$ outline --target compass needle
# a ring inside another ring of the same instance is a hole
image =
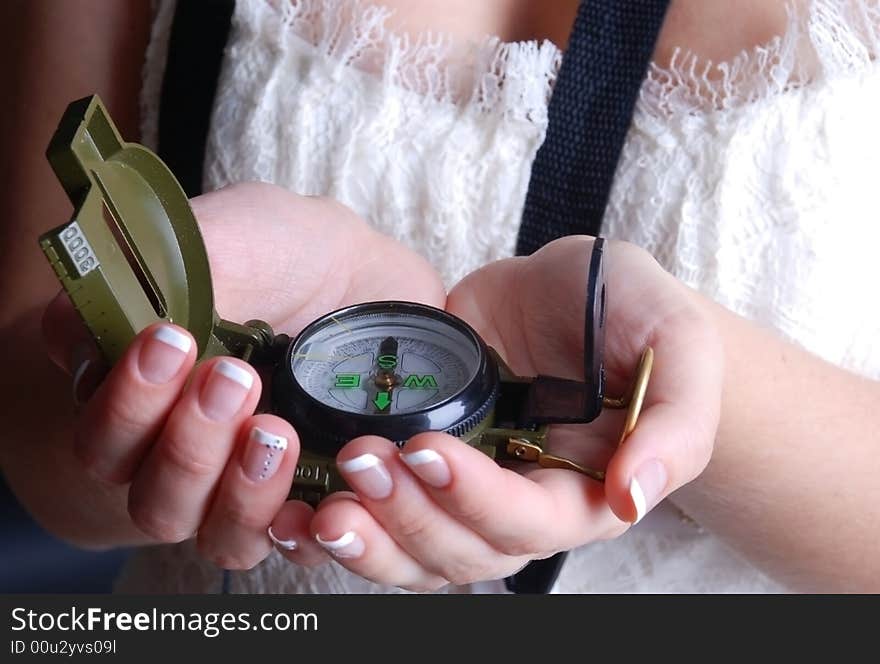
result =
[[[351,330],[347,327],[334,316],[331,315],[330,317],[333,322],[334,322],[341,327],[347,332],[351,332]]]

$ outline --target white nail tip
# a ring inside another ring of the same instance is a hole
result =
[[[184,353],[188,353],[191,347],[192,343],[191,339],[187,336],[168,326],[161,326],[153,333],[153,338],[167,345],[175,348]]]
[[[430,449],[423,449],[412,453],[400,454],[401,458],[407,465],[412,467],[432,463],[438,461],[442,461],[442,457],[435,451]]]
[[[282,451],[287,450],[288,442],[286,438],[272,434],[259,428],[255,427],[252,431],[251,438],[260,444],[275,450]]]
[[[325,541],[317,533],[315,536],[316,541],[332,555],[337,558],[356,558],[363,554],[365,547],[363,540],[360,539],[355,532],[349,531],[336,540]]]
[[[214,370],[221,375],[239,384],[243,387],[248,390],[252,387],[254,378],[249,372],[233,363],[226,360],[222,360],[215,365]]]
[[[339,469],[348,472],[358,472],[377,467],[382,466],[382,461],[375,455],[367,453],[338,464]]]
[[[325,541],[319,535],[315,535],[317,542],[322,546],[331,551],[338,551],[354,543],[357,537],[356,533],[349,531],[336,540]]]
[[[290,551],[296,550],[298,546],[296,541],[292,539],[284,540],[279,539],[275,536],[271,527],[271,525],[268,529],[268,535],[273,542],[284,549]]]
[[[637,479],[634,476],[631,481],[629,491],[634,505],[636,509],[636,521],[633,523],[638,523],[645,515],[647,511],[647,505],[644,493]]]
[[[87,359],[80,363],[80,364],[75,371],[72,382],[72,390],[73,400],[76,405],[80,405],[80,401],[78,397],[78,392],[79,384],[91,361]]]

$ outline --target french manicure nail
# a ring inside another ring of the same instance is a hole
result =
[[[629,490],[636,516],[634,523],[638,523],[656,504],[666,487],[667,481],[667,473],[663,464],[657,458],[644,463],[638,470],[631,479]]]
[[[267,480],[274,475],[281,463],[284,452],[287,448],[288,442],[286,438],[272,434],[256,427],[251,432],[242,459],[242,467],[247,477],[255,482]]]
[[[74,404],[79,405],[85,400],[81,392],[81,383],[83,382],[83,378],[92,361],[89,359],[83,359],[74,370],[72,382],[72,392]]]
[[[99,385],[106,369],[92,347],[85,344],[80,344],[71,352],[70,365],[72,373],[72,397],[75,405],[79,406],[89,399]]]
[[[353,531],[348,531],[339,538],[334,540],[324,540],[319,535],[315,535],[316,541],[332,555],[338,558],[356,558],[363,554],[365,547],[363,540]]]
[[[448,465],[440,454],[430,449],[423,449],[412,453],[401,453],[401,458],[406,464],[417,476],[428,484],[436,488],[443,488],[451,482],[451,474]]]
[[[81,369],[82,365],[87,363],[95,359],[95,352],[93,348],[87,344],[83,343],[78,343],[72,350],[69,357],[68,368],[70,374],[74,377]]]
[[[273,529],[270,525],[267,531],[268,535],[274,544],[285,550],[290,551],[296,550],[298,546],[296,540],[292,538],[287,538],[287,539],[277,536],[273,531]]]
[[[148,381],[155,384],[164,384],[176,375],[182,366],[192,345],[191,339],[186,335],[169,326],[164,325],[157,328],[149,338],[145,340],[141,347],[138,359],[138,367],[142,376]]]
[[[253,384],[253,375],[234,363],[224,359],[216,363],[202,387],[200,395],[200,405],[204,413],[211,419],[218,421],[229,419],[240,409],[246,399]]]
[[[379,457],[370,453],[366,453],[352,459],[338,463],[338,468],[346,475],[346,479],[351,483],[356,492],[360,493],[369,498],[379,500],[386,498],[391,494],[393,487],[391,475]]]

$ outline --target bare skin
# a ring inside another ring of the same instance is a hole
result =
[[[6,106],[6,126],[16,129],[1,136],[0,155],[12,177],[4,191],[3,248],[8,277],[0,282],[0,328],[5,372],[18,380],[4,390],[2,470],[20,499],[51,532],[83,546],[98,547],[175,540],[187,532],[161,532],[162,520],[132,519],[129,486],[88,472],[75,454],[69,379],[49,360],[41,342],[41,319],[58,286],[36,246],[36,236],[68,217],[70,208],[41,154],[67,102],[98,91],[128,138],[135,139],[140,68],[149,28],[147,1],[96,5],[86,0],[61,3],[36,0],[7,3],[0,10],[3,56],[21,66],[4,70],[4,86],[20,104]],[[695,515],[781,578],[808,589],[877,589],[877,533],[880,528],[876,431],[880,423],[869,405],[878,401],[879,386],[822,363],[697,296],[686,296],[708,328],[721,330],[725,371],[720,423],[713,460],[705,474],[676,495]],[[308,537],[330,529],[360,528],[389,555],[351,562],[352,569],[377,580],[415,588],[431,588],[451,578],[460,581],[507,573],[520,562],[515,554],[538,554],[521,541],[505,542],[494,567],[442,569],[423,557],[419,544],[400,545],[410,524],[394,523],[382,506],[358,512],[343,496],[322,506],[323,522],[297,507],[282,507],[274,523]],[[655,51],[658,63],[666,64],[677,46],[717,62],[774,37],[784,25],[783,2],[740,2],[677,0]],[[512,0],[479,3],[463,2],[451,12],[448,2],[388,3],[397,6],[396,26],[416,33],[428,27],[474,40],[493,33],[506,40],[547,38],[563,46],[577,5],[567,0],[556,14],[538,12],[546,4]],[[630,473],[663,440],[632,445],[615,458],[618,479],[609,486],[607,524],[596,537],[618,535],[634,517],[635,505],[627,488]],[[218,306],[225,317],[238,318],[241,295],[222,276],[232,245],[208,205],[199,216],[217,278]],[[258,540],[253,522],[238,529],[245,549],[218,539],[199,542],[205,555],[228,567],[250,566],[269,550],[268,539]],[[351,275],[353,292],[337,292],[337,302],[300,300],[279,311],[292,328],[336,303],[379,295],[357,289],[359,275]],[[700,472],[712,445],[695,446],[690,463],[662,488],[664,496]],[[433,302],[439,295],[429,271],[413,293],[381,293]],[[327,202],[326,214],[377,242],[361,224]],[[455,302],[477,301],[487,286],[471,280],[457,291]],[[383,441],[360,441],[340,454],[386,453]],[[436,444],[456,472],[466,472],[447,441],[420,441],[416,445]],[[48,343],[58,364],[70,370],[70,338],[60,344]],[[312,546],[290,557],[304,564],[319,562],[323,555]],[[266,486],[264,520],[282,500]],[[399,474],[413,491],[430,492],[415,476]],[[243,517],[232,495],[221,515]],[[760,374],[737,360],[744,357],[759,358]],[[283,480],[296,453],[294,444],[278,477]],[[560,546],[582,542],[568,532],[557,539]],[[388,569],[407,569],[408,578],[395,577]],[[216,512],[206,508],[194,518],[210,519]],[[297,276],[315,274],[304,266]]]
[[[454,35],[464,41],[480,40],[487,35],[495,35],[505,42],[548,39],[564,50],[580,0],[553,0],[549,3],[530,0],[497,0],[475,3],[468,0],[428,1],[415,3],[404,0],[385,0],[382,4],[395,10],[390,23],[395,29],[416,36],[430,30]],[[763,0],[744,0],[733,3],[728,0],[673,0],[656,48],[654,59],[660,66],[667,66],[677,47],[693,53],[703,60],[721,62],[729,59],[741,51],[766,43],[779,34],[786,26],[785,2]]]

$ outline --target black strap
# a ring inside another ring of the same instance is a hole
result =
[[[161,93],[158,132],[158,154],[174,173],[189,198],[201,193],[207,139],[218,79],[235,4],[234,0],[178,0],[170,32],[166,65]]]
[[[547,134],[533,164],[517,246],[517,254],[528,255],[555,239],[574,234],[598,236],[622,148],[631,124],[635,105],[669,5],[669,0],[583,0],[579,9],[549,105]],[[567,554],[563,552],[546,559],[533,562],[504,582],[510,591],[524,594],[549,592],[558,577]]]
[[[549,106],[549,123],[545,140],[534,161],[518,239],[517,254],[528,255],[554,239],[573,234],[598,235],[621,151],[632,120],[635,104],[669,4],[669,0],[584,0],[580,6]]]

